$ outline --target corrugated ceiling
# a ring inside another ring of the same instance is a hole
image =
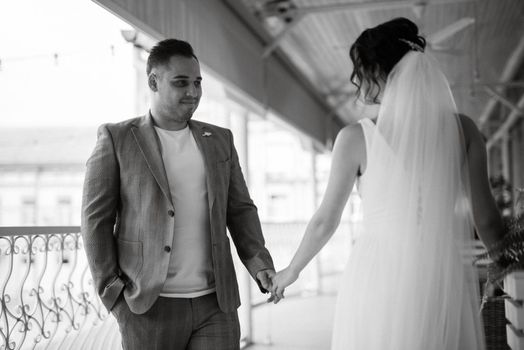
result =
[[[235,9],[242,5],[255,15],[250,19],[259,21],[271,37],[276,39],[281,36],[276,49],[271,54],[286,55],[328,102],[333,107],[339,107],[336,114],[348,123],[363,116],[360,110],[355,109],[351,95],[355,90],[349,82],[352,66],[348,56],[349,47],[363,30],[396,17],[406,17],[418,24],[422,34],[428,37],[460,21],[475,20],[455,33],[447,36],[438,43],[438,49],[432,51],[439,61],[452,86],[459,110],[477,120],[485,110],[490,96],[485,90],[486,86],[496,87],[509,60],[524,36],[524,0],[460,0],[406,1],[393,0],[385,1],[300,0],[224,0]],[[344,6],[354,3],[364,4],[364,8],[356,10]],[[524,84],[510,89],[521,91],[510,95],[523,96]],[[504,117],[494,109],[491,123],[497,123],[497,118]],[[365,6],[377,4],[382,5],[370,10]]]

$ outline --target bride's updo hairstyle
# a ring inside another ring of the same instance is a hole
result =
[[[353,71],[351,75],[351,81],[357,88],[357,97],[363,92],[365,101],[371,101],[375,103],[379,103],[378,98],[381,88],[379,82],[385,82],[389,74],[393,68],[408,51],[412,50],[419,51],[423,51],[426,45],[426,41],[422,36],[418,35],[418,28],[415,23],[405,18],[396,18],[372,28],[366,29],[357,39],[350,49],[349,54],[353,64]]]

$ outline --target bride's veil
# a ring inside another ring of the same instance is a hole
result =
[[[385,242],[391,242],[391,251],[386,259],[390,259],[389,280],[391,287],[384,305],[384,315],[397,315],[397,323],[378,329],[392,329],[384,335],[393,344],[403,343],[406,349],[461,349],[461,337],[482,339],[482,335],[466,335],[467,331],[460,325],[477,322],[478,302],[478,282],[465,249],[473,238],[473,226],[468,202],[469,182],[465,144],[457,111],[447,80],[432,55],[411,50],[397,64],[388,76],[372,143],[369,150],[364,199],[364,227],[367,234],[376,235]],[[399,343],[394,337],[408,337]],[[410,338],[410,334],[414,329],[418,333]],[[392,322],[387,318],[376,322]]]

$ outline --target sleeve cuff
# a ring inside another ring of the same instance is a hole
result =
[[[120,294],[125,287],[125,284],[123,280],[117,276],[113,279],[104,289],[100,296],[102,302],[108,311],[111,311]]]
[[[257,278],[257,273],[263,270],[274,270],[274,266],[271,257],[267,251],[262,251],[264,252],[260,252],[252,258],[246,261],[245,260],[245,265],[253,279],[254,279],[262,293],[267,293],[268,291],[264,288],[262,286]]]

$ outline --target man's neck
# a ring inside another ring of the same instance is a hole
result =
[[[188,126],[188,122],[186,121],[180,122],[172,120],[167,117],[163,117],[159,112],[154,110],[154,108],[151,108],[150,112],[153,120],[154,125],[159,128],[172,131],[181,130]]]

